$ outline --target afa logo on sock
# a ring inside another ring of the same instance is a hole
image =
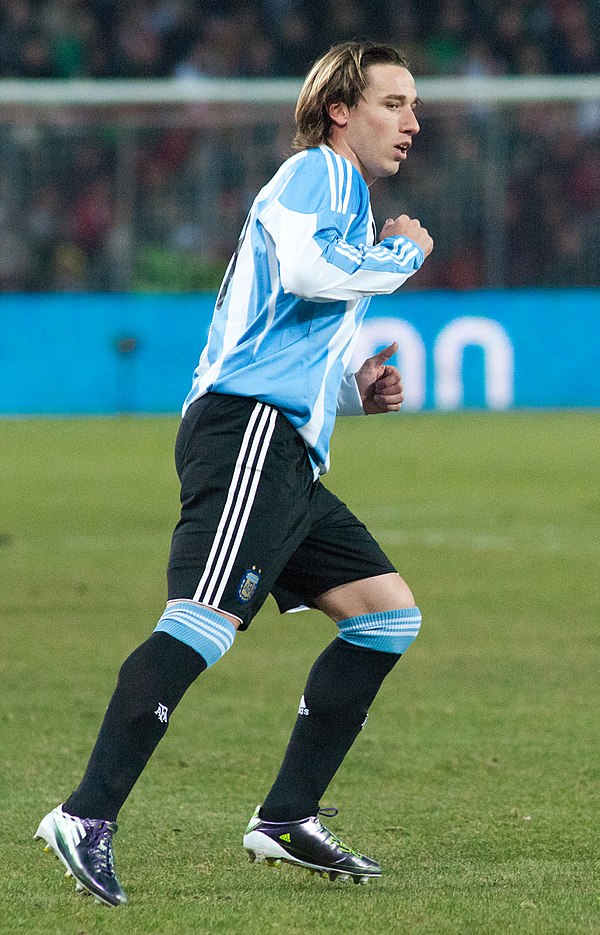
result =
[[[238,598],[242,603],[246,603],[252,599],[260,582],[261,576],[261,569],[257,569],[255,565],[252,568],[247,570],[241,580],[237,592]]]

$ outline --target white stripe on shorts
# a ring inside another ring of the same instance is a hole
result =
[[[192,600],[217,607],[227,584],[228,578],[238,553],[253,505],[260,477],[277,418],[278,410],[258,402],[252,413],[243,438],[226,501],[204,572]]]

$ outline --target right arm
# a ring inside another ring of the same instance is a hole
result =
[[[433,247],[431,239],[418,221],[402,216],[385,224],[379,244],[365,245],[369,214],[368,190],[356,172],[349,173],[347,161],[320,153],[313,153],[300,163],[291,181],[260,217],[261,222],[273,240],[279,264],[279,273],[283,290],[313,301],[353,300],[369,295],[393,293],[419,268]]]

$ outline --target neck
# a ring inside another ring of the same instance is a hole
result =
[[[369,188],[376,179],[370,176],[352,149],[350,148],[345,139],[340,139],[333,136],[324,142],[331,149],[337,154],[347,159],[357,170],[361,175]]]

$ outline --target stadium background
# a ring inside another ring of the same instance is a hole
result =
[[[3,0],[0,10],[0,290],[13,296],[4,303],[0,411],[14,414],[32,412],[177,411],[210,321],[210,303],[176,298],[216,290],[255,192],[289,153],[296,82],[315,56],[334,40],[366,34],[402,45],[417,76],[434,79],[437,94],[421,108],[422,129],[410,161],[398,177],[380,182],[372,191],[376,220],[405,212],[420,218],[435,236],[435,253],[391,305],[375,301],[371,314],[405,322],[398,362],[417,387],[406,408],[475,406],[596,405],[600,397],[597,372],[589,355],[598,338],[597,289],[600,279],[600,93],[592,82],[599,71],[599,5],[583,0],[513,0],[509,3],[451,2],[325,2],[199,3],[163,0],[118,4],[106,0],[43,2]],[[253,101],[236,101],[235,85],[224,102],[183,99],[169,104],[135,103],[138,79],[154,80],[155,88],[254,80]],[[127,81],[118,104],[73,103],[72,88],[87,79]],[[506,102],[506,86],[517,78],[538,80],[540,74],[562,77],[557,97],[550,88],[541,101],[528,100],[525,83],[515,103]],[[462,338],[445,355],[443,334],[461,309],[450,296],[444,318],[442,290],[470,292]],[[451,99],[458,78],[488,86],[488,99]],[[148,367],[163,369],[162,394],[140,392],[140,374]],[[369,353],[394,334],[375,325],[361,347]],[[272,104],[267,91],[276,79],[287,80],[288,94]],[[43,104],[38,81],[52,81],[55,104]],[[80,294],[115,295],[115,303],[84,300]],[[157,293],[173,297],[161,305],[139,298]],[[438,386],[445,372],[456,385],[458,367],[460,388]],[[36,322],[23,342],[22,322]],[[547,390],[557,367],[565,376]],[[515,290],[552,289],[522,297]],[[536,360],[526,353],[535,334]],[[170,322],[180,325],[175,343]]]

